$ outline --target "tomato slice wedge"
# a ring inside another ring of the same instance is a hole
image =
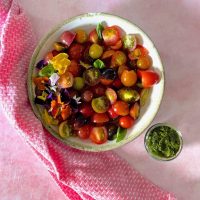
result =
[[[155,72],[151,70],[147,70],[143,71],[142,70],[138,70],[137,73],[138,77],[141,79],[141,83],[143,88],[149,88],[151,87],[159,81],[159,75]]]
[[[106,142],[108,137],[107,130],[104,126],[100,127],[93,127],[90,133],[90,137],[88,137],[92,140],[91,141],[97,144],[101,144]]]
[[[118,28],[116,27],[118,26],[110,26],[112,27],[107,27],[103,30],[102,34],[103,38],[104,41],[107,46],[111,46],[115,45],[120,38],[120,33]]]

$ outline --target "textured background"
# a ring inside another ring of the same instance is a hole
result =
[[[37,38],[39,39],[55,25],[62,20],[86,12],[107,12],[119,15],[128,19],[139,25],[152,38],[160,53],[166,72],[166,86],[165,95],[160,110],[153,123],[160,122],[170,122],[182,131],[184,142],[184,147],[182,152],[178,158],[169,162],[161,162],[151,159],[145,151],[143,143],[144,134],[134,141],[119,149],[116,152],[123,157],[142,174],[161,187],[169,191],[174,192],[178,199],[193,200],[200,199],[200,162],[199,158],[200,154],[200,136],[199,132],[200,106],[199,101],[200,95],[198,87],[200,83],[199,75],[200,71],[199,51],[200,37],[200,1],[196,0],[187,1],[179,0],[170,0],[166,1],[156,0],[152,1],[138,0],[118,0],[100,1],[54,0],[45,1],[39,0],[19,0],[20,4],[22,5],[29,16],[34,27]],[[23,200],[30,199],[36,200],[43,199],[65,199],[63,194],[44,167],[41,163],[25,143],[10,126],[0,109],[0,175],[1,179],[0,190],[0,199],[6,200],[15,199]]]

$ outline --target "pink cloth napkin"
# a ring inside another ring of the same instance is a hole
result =
[[[163,200],[176,199],[173,195],[162,190],[144,178],[137,172],[133,169],[123,160],[111,151],[100,153],[85,152],[70,148],[55,138],[44,129],[39,121],[35,116],[32,111],[28,101],[26,85],[28,65],[36,43],[34,36],[33,31],[29,22],[23,11],[15,1],[7,0],[0,0],[0,69],[1,73],[0,78],[0,100],[3,108],[9,120],[19,132],[26,141],[43,162],[52,176],[68,198],[73,200],[84,199],[116,200],[121,199]],[[12,145],[12,140],[10,144]]]

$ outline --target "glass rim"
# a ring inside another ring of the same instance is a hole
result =
[[[144,145],[147,152],[151,157],[157,160],[164,161],[170,161],[175,159],[181,152],[183,148],[183,140],[181,132],[176,128],[172,125],[168,123],[157,123],[155,124],[148,128],[148,129],[145,134],[144,141]],[[163,157],[156,156],[151,153],[148,147],[147,143],[147,139],[150,133],[153,129],[157,127],[161,127],[162,126],[166,126],[172,128],[174,130],[175,130],[179,137],[180,142],[180,146],[179,149],[176,154],[172,157],[167,158]]]

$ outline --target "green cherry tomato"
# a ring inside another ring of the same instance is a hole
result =
[[[90,47],[89,52],[89,56],[94,59],[96,59],[100,57],[102,55],[103,51],[103,47],[97,44],[92,44]]]
[[[93,110],[97,113],[105,113],[109,108],[109,100],[104,96],[96,98],[95,97],[92,101],[92,106]]]
[[[75,77],[74,79],[73,88],[77,90],[81,90],[84,86],[85,84],[85,80],[81,77]]]

